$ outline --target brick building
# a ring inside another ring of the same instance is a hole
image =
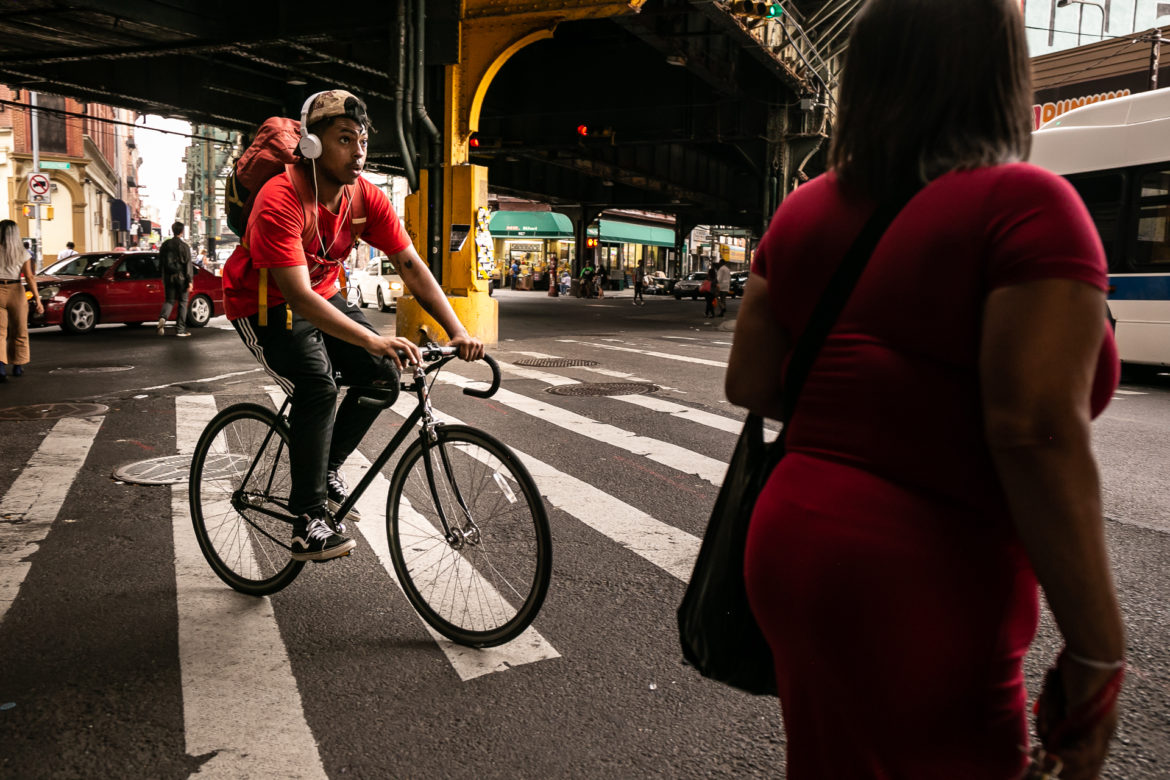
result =
[[[111,123],[106,120],[134,123],[134,112],[43,93],[37,93],[38,153],[41,171],[50,177],[53,219],[42,218],[43,264],[51,263],[70,240],[78,251],[92,251],[130,245],[138,213],[137,168],[141,161],[136,152],[133,127]],[[0,166],[0,215],[16,220],[24,236],[32,237],[36,221],[24,217],[22,208],[28,201],[27,174],[33,170],[32,122],[29,91],[0,85]]]

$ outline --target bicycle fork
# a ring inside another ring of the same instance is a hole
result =
[[[422,366],[415,367],[414,377],[420,398],[424,466],[429,486],[444,533],[445,541],[456,551],[468,545],[477,546],[481,540],[480,529],[473,518],[455,478],[449,455],[446,449],[438,440],[436,428],[439,423],[435,420],[429,398],[429,389]],[[443,501],[438,489],[432,457],[432,450],[437,451],[446,479],[463,519],[462,527],[455,526],[448,520]]]

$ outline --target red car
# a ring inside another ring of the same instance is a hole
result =
[[[163,284],[159,252],[120,251],[85,253],[59,261],[44,269],[37,277],[38,291],[46,312],[39,318],[33,308],[29,308],[29,323],[32,328],[59,324],[65,331],[77,334],[90,332],[99,323],[138,324],[157,321],[163,304]],[[224,314],[221,278],[197,267],[190,296],[187,319],[189,327],[204,327],[213,316]],[[177,313],[177,305],[171,315],[172,321]]]

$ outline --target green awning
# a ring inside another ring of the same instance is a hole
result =
[[[675,234],[673,229],[633,224],[603,219],[599,221],[602,242],[637,244],[654,246],[669,247],[675,247]],[[591,226],[588,231],[588,236],[597,237],[598,232],[596,227]]]
[[[493,238],[572,238],[574,234],[572,224],[569,218],[563,214],[552,212],[532,212],[498,211],[492,215],[489,225],[489,230]]]

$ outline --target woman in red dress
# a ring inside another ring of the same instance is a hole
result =
[[[754,512],[744,567],[751,605],[774,653],[788,748],[788,777],[803,780],[931,779],[1016,780],[1026,771],[1028,735],[1022,661],[1037,627],[1039,583],[1066,641],[1059,685],[1070,707],[1105,696],[1105,710],[1074,743],[1061,746],[1064,780],[1097,777],[1116,721],[1115,697],[1125,639],[1106,554],[1097,471],[1090,447],[1090,420],[1107,404],[1118,378],[1117,353],[1106,323],[1106,267],[1101,243],[1083,204],[1065,180],[1025,163],[1030,143],[1032,90],[1023,24],[1017,0],[868,0],[853,24],[827,173],[787,196],[760,244],[739,315],[725,386],[731,402],[775,418],[787,359],[833,271],[878,202],[914,184],[922,187],[886,232],[809,374],[787,435],[788,453],[770,477]]]

